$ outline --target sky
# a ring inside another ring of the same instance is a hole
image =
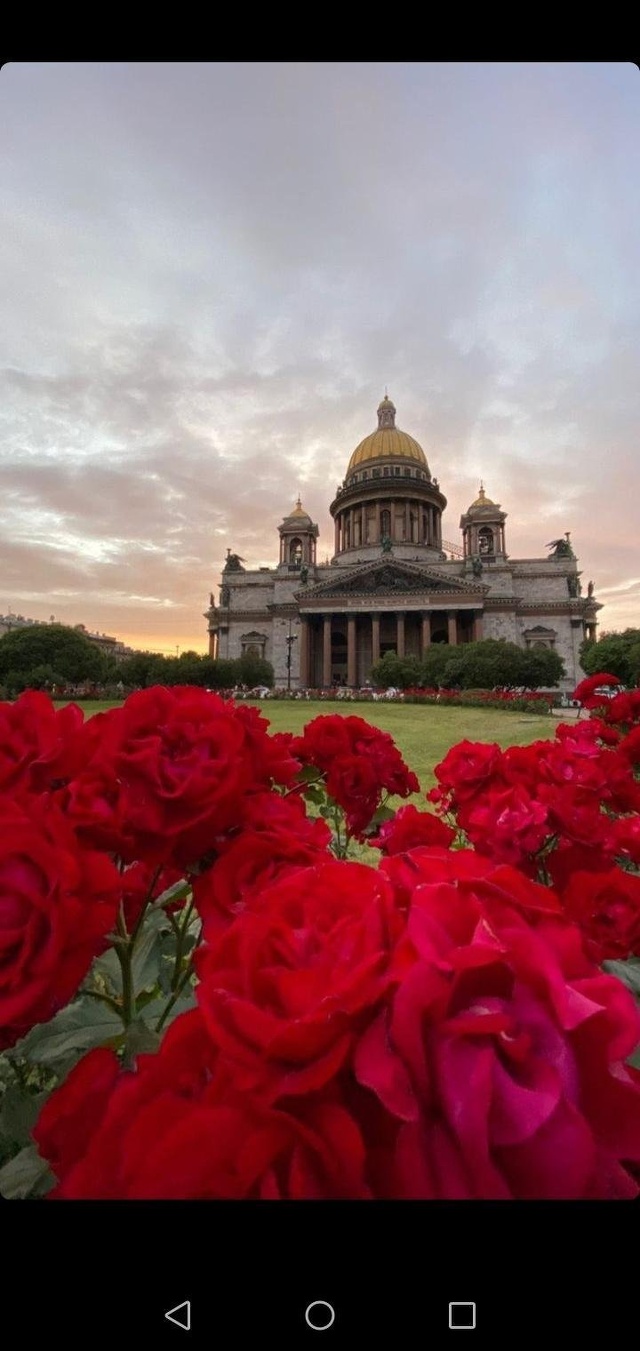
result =
[[[546,544],[569,530],[584,582],[594,579],[602,632],[640,624],[639,458],[640,242],[640,72],[632,63],[269,63],[17,63],[0,69],[0,287],[3,321],[0,337],[0,612],[85,625],[146,649],[207,651],[205,612],[229,547],[256,568],[278,562],[277,526],[298,497],[320,527],[319,560],[332,554],[333,528],[328,508],[355,445],[377,426],[376,409],[386,387],[397,408],[397,425],[419,440],[448,500],[442,535],[460,544],[459,518],[483,483],[506,513],[507,552],[516,557],[547,557]]]

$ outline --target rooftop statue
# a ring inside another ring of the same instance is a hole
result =
[[[546,547],[552,550],[550,557],[551,559],[558,558],[575,558],[570,542],[570,532],[565,532],[565,537],[556,540],[549,543]]]
[[[227,551],[227,555],[223,571],[244,571],[242,564],[246,561],[228,548]]]

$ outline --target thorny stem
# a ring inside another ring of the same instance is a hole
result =
[[[173,976],[171,984],[171,989],[174,993],[180,983],[180,974],[183,957],[184,944],[194,907],[193,896],[186,906],[182,924],[178,928],[176,948],[176,957]]]
[[[172,994],[156,1025],[156,1032],[160,1033],[171,1011],[179,999],[193,972],[192,953],[186,967],[178,979]],[[196,942],[194,952],[202,940],[202,928]],[[184,927],[186,932],[188,925],[190,916],[189,916]],[[192,909],[193,902],[191,902],[189,909]]]
[[[133,944],[127,932],[123,909],[121,904],[117,924],[117,933],[120,940],[114,947],[120,964],[122,975],[122,1000],[121,1015],[126,1029],[134,1018],[135,1006],[132,973],[132,958]]]

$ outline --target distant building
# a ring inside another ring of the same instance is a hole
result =
[[[456,645],[484,637],[509,640],[523,647],[555,647],[566,666],[563,688],[570,691],[582,676],[578,653],[583,637],[595,638],[600,604],[593,598],[593,583],[583,597],[578,565],[568,534],[544,546],[551,551],[546,557],[511,559],[506,551],[505,512],[485,494],[484,486],[460,519],[461,543],[442,540],[442,516],[447,502],[418,442],[395,426],[396,408],[386,395],[377,409],[378,428],[356,446],[330,509],[335,525],[334,557],[318,565],[316,553],[319,530],[299,501],[278,527],[280,546],[278,566],[251,568],[228,549],[217,604],[211,594],[207,618],[210,655],[233,659],[252,651],[273,663],[276,684],[298,687],[361,686],[368,680],[373,664],[387,652],[419,656],[434,642]]]
[[[72,627],[117,661],[121,661],[130,656],[137,654],[138,650],[127,646],[115,637],[101,633],[88,630],[84,624],[77,624]],[[15,615],[11,613],[5,616],[0,615],[0,637],[14,629],[38,626],[48,626],[54,622],[59,622],[52,619],[47,621],[28,618],[22,615]]]

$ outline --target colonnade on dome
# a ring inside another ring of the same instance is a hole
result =
[[[336,556],[368,546],[382,547],[387,541],[392,545],[418,545],[440,553],[442,549],[441,512],[434,503],[410,497],[389,497],[388,490],[382,498],[372,494],[368,501],[359,494],[354,504],[338,503],[335,514],[335,536],[334,543]]]

